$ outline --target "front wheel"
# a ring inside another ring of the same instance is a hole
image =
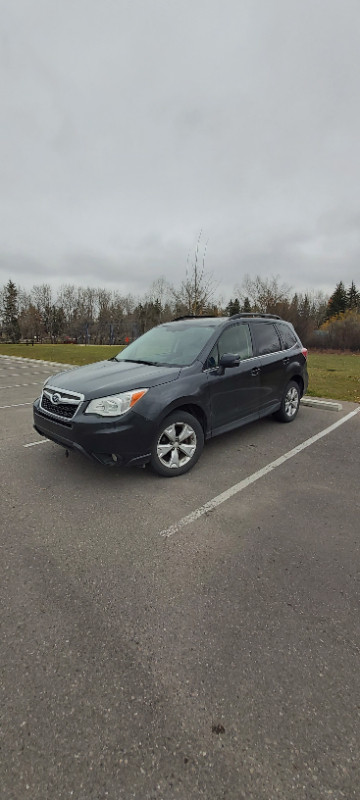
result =
[[[181,410],[171,414],[165,419],[160,427],[153,446],[150,463],[152,468],[157,474],[167,477],[175,477],[185,473],[191,469],[198,459],[202,451],[204,443],[204,435],[203,430],[198,420],[190,414]]]
[[[275,415],[276,418],[283,422],[291,422],[296,416],[299,410],[300,398],[300,392],[298,384],[294,381],[291,381],[287,386],[285,390],[279,411]]]

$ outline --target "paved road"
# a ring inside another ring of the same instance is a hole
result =
[[[147,470],[106,470],[41,439],[31,428],[31,404],[38,392],[51,367],[0,357],[1,471],[0,595],[1,667],[0,797],[9,800],[106,800],[195,800],[201,798],[216,800],[306,800],[358,798],[360,785],[359,556],[359,485],[360,413],[182,528],[178,524],[181,519],[349,414],[357,406],[345,402],[340,413],[303,407],[294,423],[282,426],[271,418],[209,443],[193,472],[175,480],[160,479]],[[173,526],[170,538],[159,534]]]

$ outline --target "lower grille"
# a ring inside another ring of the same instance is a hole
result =
[[[65,418],[61,419],[60,417],[54,417],[56,416],[51,417],[48,413],[43,412],[41,408],[40,407],[37,411],[37,413],[44,419],[51,420],[54,424],[59,425],[61,425],[71,429],[72,425],[70,421],[69,423]],[[48,435],[46,431],[46,429],[43,430],[45,431],[39,431],[43,435],[47,436]],[[36,424],[35,427],[36,429]]]

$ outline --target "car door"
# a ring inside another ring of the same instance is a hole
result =
[[[259,359],[254,357],[248,323],[237,323],[227,328],[223,331],[208,357],[205,367],[207,371],[211,410],[211,422],[212,432],[220,433],[235,427],[246,419],[258,418],[259,394],[259,380],[260,366]],[[234,367],[226,368],[222,375],[219,366],[221,356],[227,353],[232,353],[240,356],[239,365]]]
[[[283,395],[285,378],[286,377],[284,361],[284,354],[278,332],[273,321],[269,320],[254,320],[251,328],[256,352],[259,357],[260,365],[260,413],[271,413],[271,409],[277,407]]]

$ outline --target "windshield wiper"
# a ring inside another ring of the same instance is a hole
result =
[[[159,362],[137,359],[125,359],[121,358],[123,359],[117,359],[118,362],[124,361],[125,362],[136,363],[145,365],[158,366],[160,365]]]

